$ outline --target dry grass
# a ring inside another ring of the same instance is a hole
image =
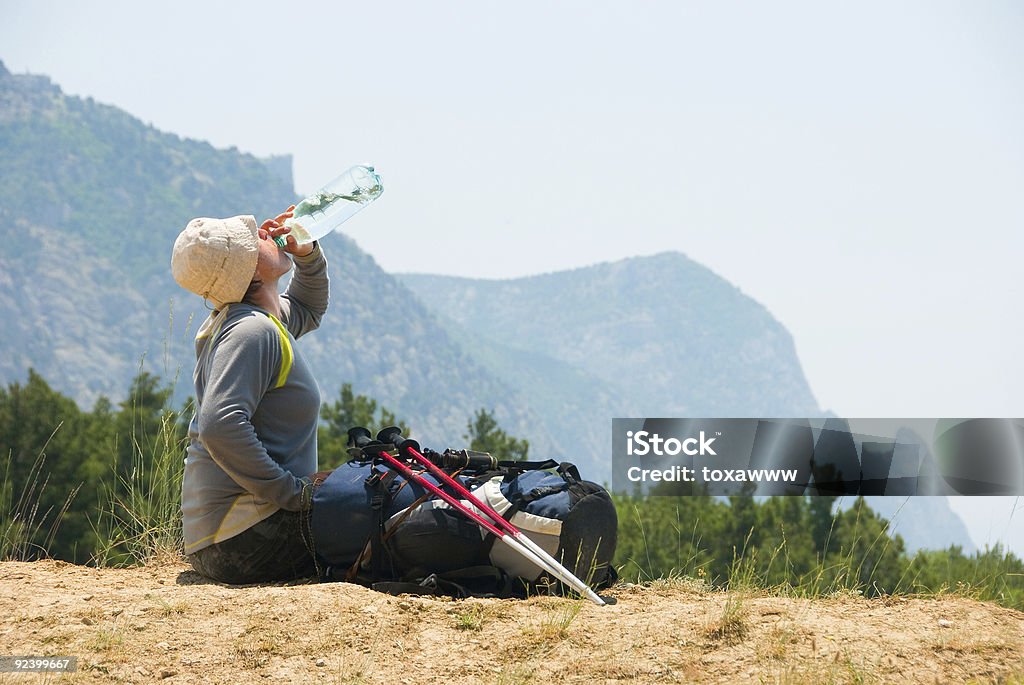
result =
[[[801,636],[792,624],[773,626],[757,645],[757,658],[768,661],[783,661],[789,655],[791,647],[799,642]]]
[[[459,610],[453,610],[454,618],[454,626],[457,630],[477,632],[481,631],[488,613],[485,607],[480,604],[470,604]]]
[[[748,613],[748,606],[742,593],[736,592],[729,592],[726,598],[719,618],[708,626],[706,630],[706,635],[715,640],[721,640],[728,644],[734,644],[746,638],[749,632]]]
[[[567,639],[570,635],[570,629],[579,616],[583,603],[587,601],[583,599],[565,599],[559,598],[545,605],[545,613],[536,631],[536,636],[539,641],[546,642],[557,642]]]
[[[281,653],[281,636],[267,630],[261,626],[250,625],[234,640],[233,651],[243,669],[258,669],[269,663],[271,656]]]
[[[823,663],[794,665],[785,666],[777,672],[772,680],[766,681],[780,685],[864,685],[887,682],[870,669],[856,663],[847,656],[843,656]]]
[[[966,654],[981,655],[994,652],[1005,652],[1010,653],[1015,650],[1017,641],[1012,635],[1008,635],[1003,631],[978,634],[972,630],[968,630],[951,628],[941,633],[938,638],[930,643],[932,648],[937,652],[951,652],[957,654]]]

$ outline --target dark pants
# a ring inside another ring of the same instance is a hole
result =
[[[303,513],[281,510],[236,536],[202,549],[188,556],[193,568],[202,575],[223,583],[240,584],[280,581],[312,577],[317,575],[316,565],[310,548],[306,541],[309,537],[308,530],[304,530]]]

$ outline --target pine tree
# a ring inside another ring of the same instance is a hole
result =
[[[323,469],[333,468],[349,460],[346,450],[348,439],[348,430],[353,427],[362,426],[374,433],[383,427],[397,425],[405,436],[410,437],[409,427],[397,420],[395,414],[386,408],[378,406],[377,401],[369,397],[354,393],[351,383],[345,383],[340,390],[338,399],[329,404],[325,403],[321,408],[320,416],[323,421],[318,432],[318,449],[319,467]]]
[[[493,414],[482,407],[467,424],[468,433],[463,436],[469,443],[469,449],[489,453],[500,460],[507,460],[522,461],[527,459],[529,444],[527,440],[521,440],[510,436],[500,428]]]

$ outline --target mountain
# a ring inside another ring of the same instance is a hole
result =
[[[191,217],[251,213],[260,218],[272,216],[296,200],[287,158],[258,159],[235,149],[217,150],[208,144],[157,131],[116,108],[67,95],[43,76],[13,75],[0,64],[0,223],[5,249],[0,254],[0,315],[6,323],[0,367],[0,382],[19,381],[32,366],[59,390],[88,405],[101,395],[120,398],[140,366],[170,379],[180,373],[179,398],[191,392],[192,338],[206,312],[200,299],[180,289],[170,277],[169,257],[174,238]],[[317,373],[325,399],[333,399],[344,381],[393,410],[433,445],[457,444],[473,411],[484,406],[495,409],[500,422],[515,431],[538,423],[519,393],[487,372],[453,341],[424,306],[348,238],[336,234],[324,241],[332,282],[332,306],[322,328],[301,341],[301,348]],[[532,436],[539,449],[546,447],[544,434]]]
[[[640,416],[669,415],[818,416],[819,410],[800,367],[790,334],[764,307],[703,266],[678,253],[665,253],[526,278],[498,281],[406,274],[398,277],[430,307],[467,330],[473,330],[489,349],[533,354],[568,365],[603,383]]]
[[[490,372],[525,391],[552,435],[562,435],[567,455],[579,459],[571,450],[600,453],[610,449],[612,417],[677,416],[816,416],[820,413],[800,366],[791,337],[784,327],[761,305],[706,268],[679,253],[665,253],[526,278],[495,281],[431,275],[403,274],[398,278],[440,316],[449,321],[449,327]]]

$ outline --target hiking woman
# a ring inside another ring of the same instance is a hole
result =
[[[174,243],[171,263],[174,279],[184,288],[203,297],[213,310],[196,336],[197,363],[194,374],[196,410],[190,426],[182,490],[182,506],[185,552],[198,573],[225,583],[253,583],[306,577],[316,573],[307,533],[312,483],[317,477],[317,426],[321,399],[317,383],[294,341],[318,327],[328,303],[327,263],[318,243],[297,245],[284,223],[294,207],[258,227],[252,215],[224,219],[198,218],[189,222]],[[279,295],[278,280],[296,267],[284,295]],[[285,235],[286,246],[280,249],[273,239]]]

